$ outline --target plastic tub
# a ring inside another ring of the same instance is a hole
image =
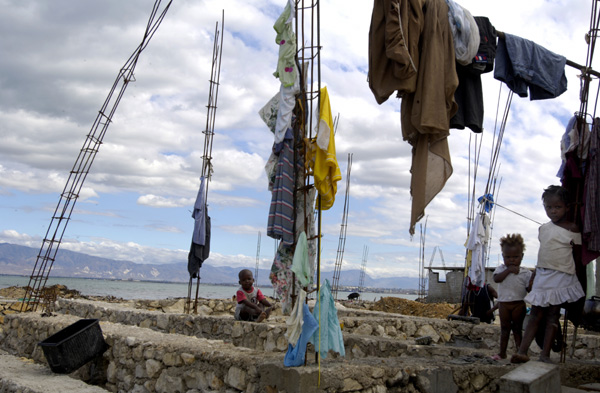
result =
[[[54,334],[43,341],[37,344],[41,346],[47,361],[52,371],[56,373],[71,373],[105,352],[108,346],[104,340],[98,319],[82,319]]]

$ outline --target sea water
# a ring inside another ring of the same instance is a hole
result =
[[[59,284],[66,286],[69,290],[78,290],[82,295],[93,296],[112,296],[124,299],[152,299],[185,298],[188,293],[188,283],[153,282],[147,281],[131,281],[96,279],[49,277],[46,283],[47,287]],[[231,298],[237,290],[238,285],[216,285],[199,283],[198,292],[198,298],[223,299]],[[0,288],[15,286],[23,287],[28,285],[30,277],[22,276],[0,275]],[[360,299],[371,301],[378,300],[382,297],[396,297],[414,300],[418,297],[412,294],[384,293],[376,292],[363,292]],[[266,287],[261,289],[266,296],[274,297],[274,288]],[[338,291],[337,299],[346,299],[350,292]],[[196,284],[194,280],[191,297],[195,298]]]

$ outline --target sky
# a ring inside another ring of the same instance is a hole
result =
[[[186,262],[193,228],[192,209],[200,183],[215,28],[224,15],[222,58],[212,151],[214,170],[207,195],[212,223],[211,255],[205,264],[254,268],[258,259],[261,268],[271,268],[276,241],[265,235],[271,197],[264,169],[274,138],[257,113],[279,89],[280,81],[274,77],[278,54],[273,25],[286,4],[285,0],[174,0],[156,34],[139,58],[134,81],[128,85],[78,199],[60,248],[108,258],[155,264]],[[339,116],[335,144],[343,180],[339,182],[335,206],[322,213],[323,236],[321,270],[333,270],[337,253],[344,205],[348,153],[352,155],[347,234],[342,270],[361,268],[364,246],[368,247],[366,271],[371,277],[419,276],[420,234],[425,236],[424,265],[464,266],[469,211],[468,198],[475,182],[475,197],[484,193],[494,141],[505,107],[509,89],[489,73],[482,76],[485,110],[484,132],[476,137],[470,130],[451,130],[449,142],[454,174],[425,211],[426,217],[417,224],[415,236],[410,237],[410,146],[403,140],[400,125],[400,99],[393,97],[378,106],[368,86],[368,37],[373,1],[330,0],[321,2],[321,78],[329,93],[333,116]],[[154,0],[52,0],[0,0],[0,241],[39,248],[71,168],[121,68],[140,43]],[[497,200],[492,232],[489,267],[500,264],[499,238],[508,233],[522,233],[526,244],[523,266],[534,267],[538,250],[537,227],[547,220],[540,199],[545,186],[559,184],[560,140],[570,117],[579,109],[579,70],[565,67],[569,90],[556,99],[537,101],[514,96],[500,149]],[[575,0],[482,1],[466,0],[457,2],[476,16],[487,16],[496,29],[530,40],[577,63],[585,65],[591,1]],[[482,144],[476,179],[473,146]]]

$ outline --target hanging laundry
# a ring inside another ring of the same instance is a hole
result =
[[[192,240],[195,243],[199,245],[204,245],[206,236],[205,235],[205,228],[206,222],[205,218],[206,212],[206,206],[205,183],[206,178],[203,175],[200,179],[201,183],[200,184],[198,193],[195,201],[193,210],[192,214],[192,218],[194,218],[194,226]]]
[[[197,196],[192,214],[194,221],[194,226],[191,246],[188,255],[188,270],[190,277],[195,278],[199,276],[199,271],[204,260],[208,259],[210,251],[210,218],[207,212],[205,186],[206,177],[202,176]]]
[[[409,232],[413,236],[415,224],[424,216],[424,209],[442,189],[453,172],[448,144],[449,126],[450,118],[457,112],[457,105],[454,99],[454,93],[458,85],[453,39],[448,18],[448,7],[444,0],[427,0],[425,6],[423,33],[421,39],[422,46],[419,57],[427,60],[419,63],[416,89],[414,93],[404,95],[401,104],[401,121],[403,138],[413,146],[413,156],[411,168],[411,187],[412,205]]]
[[[273,75],[278,78],[284,86],[288,87],[293,85],[297,77],[297,69],[295,61],[296,47],[296,39],[292,24],[295,14],[295,6],[293,0],[288,0],[283,12],[276,21],[273,27],[277,33],[275,41],[279,46],[279,55],[277,68]]]
[[[319,113],[320,117],[316,127],[316,133],[317,137],[309,141],[307,139],[308,148],[306,164],[313,169],[313,173],[315,186],[321,198],[321,210],[327,210],[332,207],[335,201],[335,196],[337,192],[337,182],[342,179],[336,156],[334,130],[329,98],[327,87],[323,87],[320,91],[320,109]]]
[[[569,210],[568,215],[569,220],[575,223],[584,233],[585,229],[585,219],[589,205],[585,204],[589,187],[588,155],[590,139],[590,127],[584,119],[577,117],[574,123],[570,122],[566,132],[561,141],[561,150],[564,150],[564,163],[561,164],[561,170],[559,170],[561,185],[568,190],[573,208]],[[577,275],[583,286],[585,283],[584,271],[583,267],[593,260],[600,256],[600,250],[590,249],[589,236],[582,236],[582,242],[578,257],[574,260],[578,270]],[[594,216],[592,220],[598,220],[598,216]]]
[[[583,240],[587,243],[589,250],[600,253],[600,193],[598,189],[600,182],[600,118],[595,118],[593,124],[590,136],[588,159],[588,169],[585,176],[585,207],[583,231]]]
[[[205,240],[204,245],[198,245],[192,241],[189,253],[188,254],[188,270],[190,277],[195,278],[199,277],[199,271],[204,261],[208,259],[210,254],[211,221],[210,217],[206,214],[205,227]]]
[[[567,90],[567,81],[564,69],[566,64],[566,57],[556,54],[533,42],[523,38],[506,33],[503,33],[498,41],[494,74],[494,78],[503,82],[515,93],[522,97],[527,97],[529,88],[530,100],[538,100],[554,98],[559,96]]]
[[[301,307],[303,314],[303,322],[301,334],[295,346],[291,344],[288,345],[288,350],[284,357],[284,366],[289,367],[294,367],[301,366],[305,363],[306,348],[310,338],[319,327],[318,322],[310,312],[310,310],[307,304],[303,304]]]
[[[473,223],[469,237],[465,245],[466,249],[471,251],[471,262],[468,274],[471,284],[478,287],[484,287],[486,278],[485,275],[485,263],[486,257],[490,234],[490,225],[491,221],[489,215],[486,213],[479,213]]]
[[[291,269],[295,273],[298,280],[302,287],[306,287],[312,283],[312,270],[309,261],[308,244],[306,234],[303,230],[299,236],[296,245]]]
[[[384,103],[396,91],[399,98],[406,93],[415,92],[416,87],[420,53],[419,48],[420,37],[424,26],[424,18],[423,11],[426,0],[375,0],[372,15],[369,34],[369,59],[368,80],[369,86],[378,104]]]
[[[481,74],[491,72],[493,67],[496,49],[496,31],[487,17],[475,17],[474,19],[478,27],[480,37],[478,50],[475,56],[468,65],[457,64],[456,69],[459,83],[454,96],[458,109],[456,113],[450,120],[450,128],[463,129],[468,126],[473,132],[480,133],[483,131],[484,108]]]
[[[292,129],[289,129],[281,149],[276,167],[275,181],[273,185],[272,196],[268,219],[267,230],[267,235],[275,239],[281,239],[284,245],[288,246],[294,243],[294,235],[293,231],[294,225],[294,185],[295,173],[294,169],[293,134]]]
[[[293,277],[293,273],[291,270],[291,266],[293,262],[293,256],[290,248],[280,244],[276,253],[269,276],[271,282],[276,296],[280,301],[283,315],[289,315],[292,309],[292,300],[291,302],[292,287],[294,284]]]
[[[298,296],[295,302],[294,306],[290,315],[286,321],[286,330],[285,335],[290,345],[295,346],[300,336],[302,329],[304,317],[303,316],[303,309],[306,302],[306,298],[307,292],[300,288]]]
[[[467,65],[471,63],[477,52],[480,44],[480,35],[477,23],[469,11],[452,0],[445,0],[449,8],[448,16],[453,38],[456,61],[462,65]]]
[[[338,353],[342,356],[345,356],[345,348],[341,329],[333,296],[331,292],[331,287],[327,278],[321,287],[318,294],[318,299],[313,309],[313,316],[319,323],[319,329],[311,336],[310,341],[315,347],[315,351],[318,352],[323,359],[327,358],[327,353],[331,350]]]

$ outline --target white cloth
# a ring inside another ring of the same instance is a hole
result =
[[[286,132],[291,126],[293,112],[296,102],[296,94],[300,92],[299,76],[297,74],[294,84],[291,86],[287,87],[281,84],[280,89],[280,98],[277,116],[276,126],[274,139],[274,143],[279,143],[283,141]]]
[[[536,274],[531,292],[526,296],[524,300],[534,306],[547,307],[551,305],[559,305],[566,302],[574,302],[586,295],[585,294],[580,283],[575,274],[569,274],[555,270],[537,267]]]
[[[286,328],[285,336],[288,340],[289,344],[295,346],[300,336],[302,331],[303,322],[303,307],[305,303],[307,293],[300,287],[299,293],[294,306],[290,315],[286,321],[287,330]]]
[[[498,283],[497,288],[498,295],[497,302],[505,302],[520,301],[524,299],[527,294],[526,288],[529,284],[532,274],[530,270],[521,266],[518,274],[509,273],[502,282]],[[507,270],[507,266],[503,264],[496,268],[493,275],[499,274]]]
[[[489,240],[490,218],[487,213],[479,213],[475,219],[468,239],[466,244],[466,248],[472,251],[471,265],[468,274],[472,284],[481,287],[485,286],[485,262],[487,251],[487,245]]]
[[[463,65],[469,65],[477,54],[480,44],[480,36],[479,29],[475,20],[470,12],[465,8],[451,0],[446,0],[449,8],[448,14],[450,27],[452,32],[455,50],[456,61]]]
[[[573,249],[572,244],[582,244],[581,233],[576,233],[563,228],[551,222],[540,225],[538,238],[540,242],[540,247],[538,253],[538,259],[536,267],[541,267],[555,270],[574,275],[575,273],[575,265],[572,253]]]

